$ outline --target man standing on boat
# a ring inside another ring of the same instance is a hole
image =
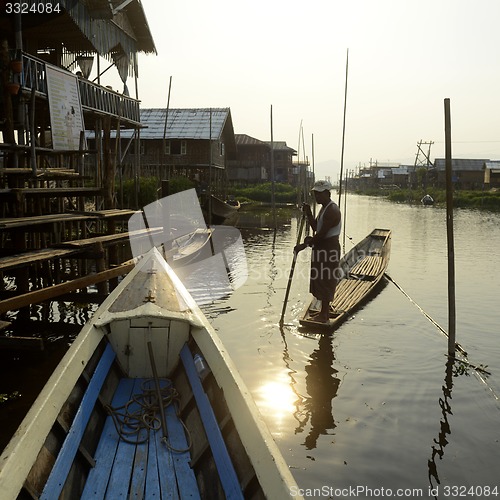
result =
[[[312,189],[316,202],[322,206],[316,218],[314,218],[309,204],[304,203],[302,209],[308,221],[314,232],[314,236],[307,236],[302,244],[297,245],[294,250],[296,254],[308,246],[312,246],[310,278],[310,291],[315,298],[321,302],[321,311],[314,317],[314,321],[325,323],[329,321],[329,310],[330,304],[333,300],[338,279],[338,266],[340,255],[339,237],[341,229],[341,213],[339,207],[331,199],[331,193],[332,185],[326,180],[318,180],[314,185]]]

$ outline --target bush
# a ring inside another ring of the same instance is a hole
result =
[[[161,195],[160,190],[160,183],[157,177],[139,177],[139,185],[138,208],[143,207],[159,199]],[[174,194],[195,187],[194,183],[186,177],[180,176],[170,178],[170,194]],[[125,207],[135,207],[135,183],[133,179],[128,179],[123,182],[123,202]]]
[[[136,207],[135,192],[135,183],[134,179],[126,179],[123,183],[123,203],[125,207],[131,207],[138,208],[143,207],[157,200],[157,193],[158,179],[155,177],[140,177],[139,180],[138,207]]]
[[[231,194],[241,201],[243,199],[270,203],[272,200],[272,183],[268,183],[260,184],[243,187],[235,187],[231,188]],[[297,189],[289,184],[281,183],[275,183],[275,203],[296,203],[297,199]]]

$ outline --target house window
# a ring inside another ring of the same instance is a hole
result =
[[[219,143],[220,149],[219,154],[220,152],[220,156],[224,156],[225,151],[225,147],[224,143],[220,142],[222,143]]]
[[[187,153],[187,141],[183,140],[171,140],[166,142],[165,153],[165,154],[178,155],[186,155]]]

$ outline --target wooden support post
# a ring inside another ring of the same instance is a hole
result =
[[[103,168],[104,174],[103,178],[104,196],[104,209],[110,209],[114,208],[114,191],[115,181],[114,162],[112,158],[111,151],[110,135],[111,131],[111,124],[110,119],[106,117],[103,121]]]
[[[448,305],[449,321],[448,344],[448,355],[453,356],[455,352],[456,322],[455,291],[454,245],[453,230],[453,196],[452,173],[451,136],[451,125],[450,98],[444,99],[445,115],[445,151],[446,173],[446,208],[447,236],[448,258]]]
[[[37,164],[35,136],[36,136],[35,115],[35,104],[36,92],[34,86],[31,93],[30,104],[30,117],[29,121],[30,133],[31,157],[31,167],[33,172],[33,176],[36,177],[37,173]]]
[[[97,273],[101,273],[105,271],[106,267],[105,262],[105,253],[103,245],[100,241],[95,243],[96,265],[96,269]],[[98,293],[104,294],[108,294],[108,288],[107,283],[102,282],[97,285]]]

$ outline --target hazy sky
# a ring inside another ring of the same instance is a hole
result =
[[[432,141],[431,158],[444,157],[444,98],[451,99],[453,157],[500,159],[500,40],[498,30],[500,19],[500,0],[350,0],[264,1],[240,2],[233,0],[142,0],[143,5],[159,56],[139,56],[139,95],[144,107],[166,107],[169,79],[172,75],[171,107],[230,107],[235,133],[244,133],[262,140],[270,140],[270,108],[272,104],[274,138],[298,149],[301,121],[307,157],[312,160],[311,136],[314,135],[314,159],[318,176],[331,175],[334,181],[341,154],[346,55],[349,48],[349,65],[344,166],[348,170],[372,161],[414,164],[418,140]]]

